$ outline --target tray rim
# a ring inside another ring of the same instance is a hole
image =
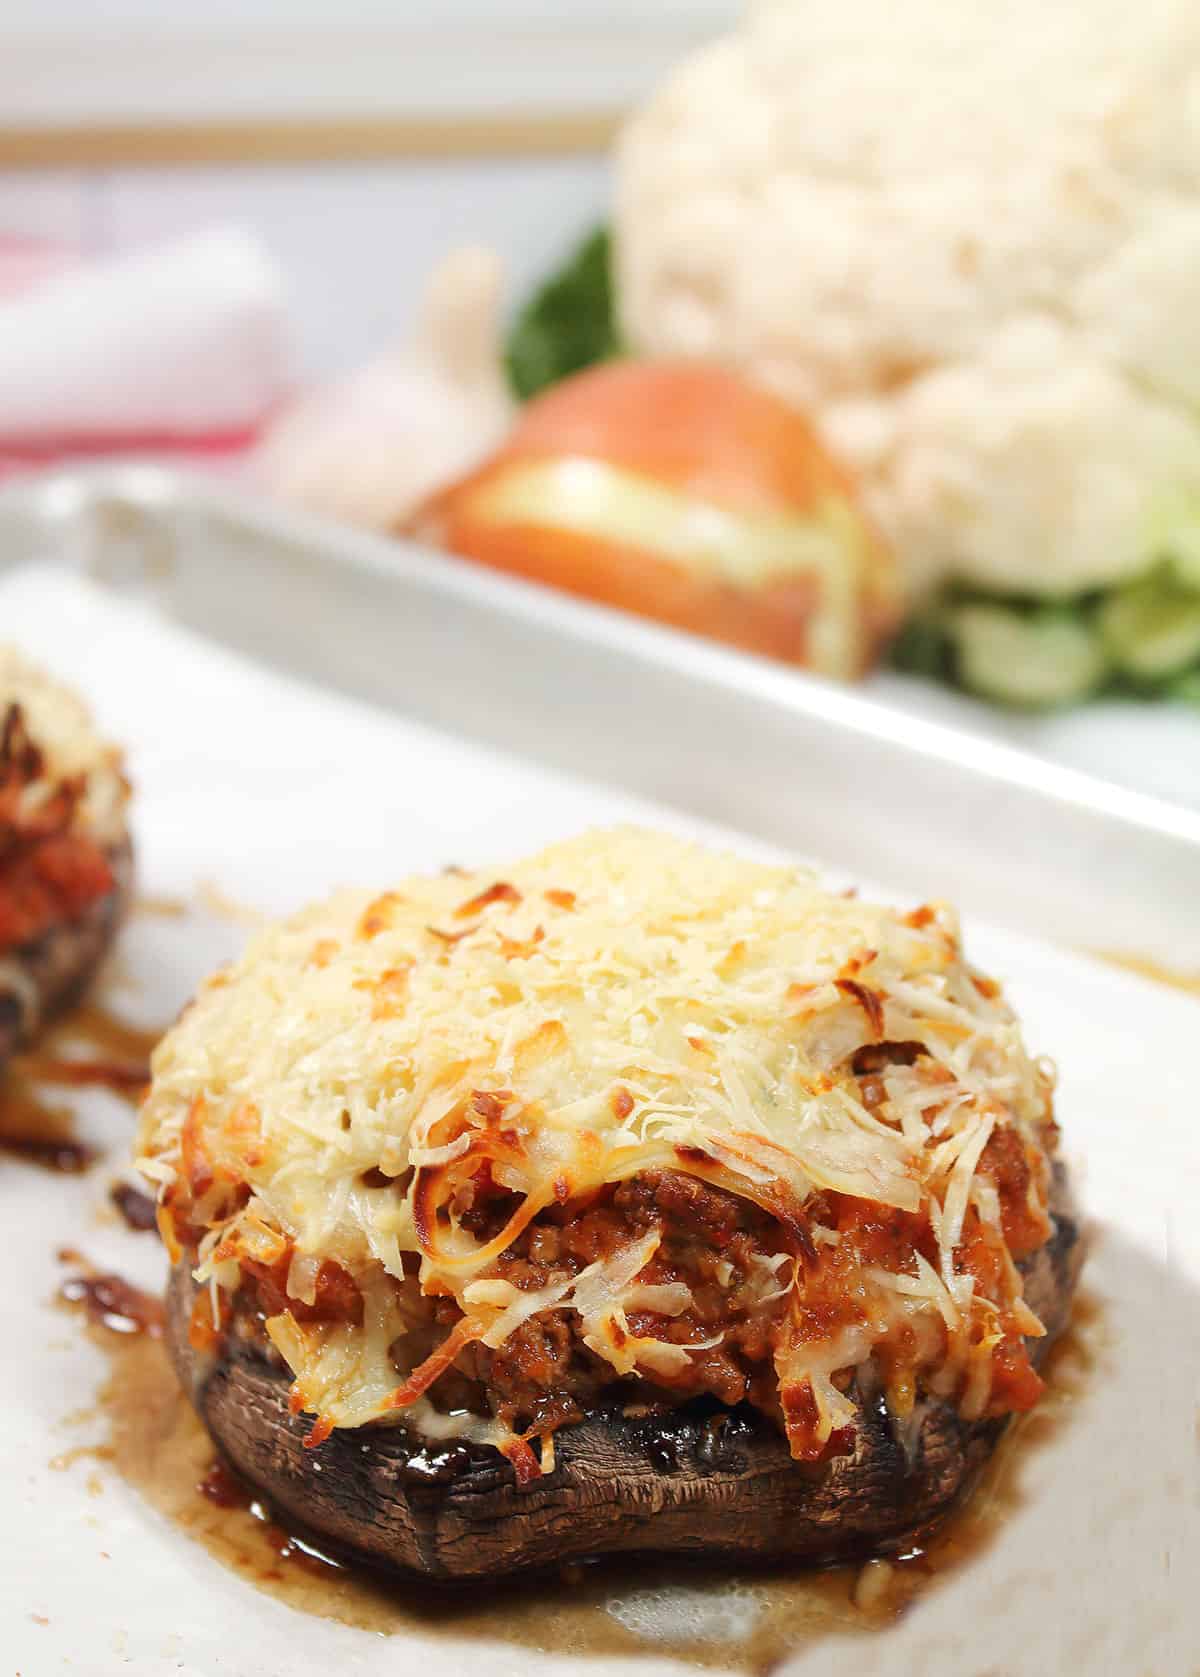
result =
[[[71,532],[100,514],[126,512],[168,522],[207,520],[237,527],[243,536],[301,551],[336,583],[352,571],[376,587],[393,588],[437,611],[504,624],[514,637],[532,638],[559,663],[567,651],[626,669],[659,691],[668,685],[791,728],[840,740],[877,762],[909,762],[939,785],[958,784],[983,807],[1009,794],[1064,834],[1094,833],[1112,857],[1129,847],[1146,858],[1141,872],[1123,863],[1127,886],[1149,878],[1147,897],[1158,891],[1158,930],[1144,942],[1098,930],[1086,945],[1137,957],[1165,955],[1169,914],[1155,870],[1160,865],[1178,884],[1200,876],[1200,812],[1091,775],[950,724],[896,709],[867,693],[448,557],[405,540],[343,526],[266,500],[239,484],[156,462],[82,463],[11,481],[0,487],[0,573],[33,555],[37,546],[60,538],[68,551]],[[1200,964],[1200,909],[1191,927],[1184,904],[1180,914],[1185,965]],[[471,737],[471,728],[421,716]],[[688,807],[666,791],[659,801]],[[708,818],[734,826],[724,811]],[[1065,940],[1085,947],[1082,935]],[[1015,929],[1034,929],[1018,918]]]

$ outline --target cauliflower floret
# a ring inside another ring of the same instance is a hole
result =
[[[872,508],[894,538],[918,588],[951,573],[993,587],[1066,593],[1142,570],[1163,536],[1161,508],[1200,496],[1200,315],[1193,298],[1200,261],[1200,9],[1189,0],[1068,0],[965,7],[953,0],[775,0],[752,9],[741,29],[687,61],[625,130],[618,151],[616,278],[624,332],[635,350],[716,357],[734,363],[808,409],[860,471]]]
[[[1140,385],[1086,351],[1074,331],[1033,316],[1002,329],[975,357],[956,361],[914,380],[888,405],[886,438],[864,439],[864,425],[881,424],[879,403],[828,404],[825,427],[846,455],[870,462],[876,512],[898,535],[912,570],[933,576],[948,562],[954,573],[997,591],[1059,592],[1118,580],[1129,571],[1131,553],[1145,562],[1161,528],[1159,485],[1184,485],[1200,505],[1200,426],[1180,408],[1146,395]]]

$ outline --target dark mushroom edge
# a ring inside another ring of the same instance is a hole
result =
[[[31,1039],[39,1027],[80,999],[109,949],[127,911],[132,895],[133,866],[132,847],[127,836],[104,851],[115,884],[75,919],[62,922],[27,943],[0,952],[0,965],[15,965],[37,998],[32,1004],[24,993],[7,983],[0,972],[0,1072],[8,1059]]]
[[[338,1555],[384,1571],[449,1580],[494,1577],[586,1556],[624,1551],[764,1561],[790,1558],[817,1565],[894,1553],[945,1516],[972,1485],[1006,1428],[1006,1419],[967,1423],[941,1401],[926,1400],[902,1433],[880,1397],[864,1402],[855,1452],[815,1466],[793,1461],[781,1432],[759,1411],[698,1401],[645,1418],[603,1409],[556,1433],[554,1470],[519,1487],[511,1465],[490,1446],[428,1443],[396,1422],[335,1431],[317,1451],[302,1446],[310,1422],[289,1412],[290,1373],[273,1353],[226,1335],[215,1352],[194,1352],[187,1335],[195,1287],[185,1261],[174,1268],[168,1295],[167,1341],[182,1384],[223,1456],[284,1518],[324,1542]],[[1048,1330],[1030,1349],[1038,1363],[1065,1326],[1083,1254],[1079,1226],[1061,1164],[1055,1166],[1050,1240],[1022,1264],[1026,1298]]]

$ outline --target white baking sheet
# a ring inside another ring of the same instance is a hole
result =
[[[928,718],[1043,757],[1050,761],[1200,811],[1200,709],[1184,703],[1144,702],[1115,696],[1061,711],[1027,714],[998,707],[927,681],[885,670],[870,676],[864,686],[872,696],[913,716]]]
[[[1087,1282],[1101,1300],[1102,1355],[1072,1413],[1022,1469],[1023,1499],[988,1550],[889,1630],[855,1643],[808,1644],[786,1668],[798,1677],[851,1668],[861,1677],[903,1670],[912,1677],[1055,1677],[1059,1673],[1126,1671],[1139,1677],[1192,1677],[1200,1657],[1200,1615],[1194,1581],[1200,1551],[1200,1477],[1195,1426],[1200,1362],[1200,1189],[1192,1047],[1200,1017],[1193,999],[993,929],[969,927],[974,954],[1007,978],[1032,1042],[1060,1062],[1061,1117],[1097,1234]],[[85,688],[108,730],[128,744],[143,890],[188,897],[207,879],[231,897],[274,913],[343,882],[382,884],[411,869],[510,855],[584,825],[633,818],[679,823],[666,813],[268,674],[61,573],[31,568],[0,580],[0,636],[17,639]],[[96,1220],[110,1172],[63,1180],[0,1157],[0,1246],[11,1281],[2,1289],[4,1424],[0,1431],[5,1513],[0,1534],[0,1674],[136,1672],[137,1677],[324,1677],[327,1672],[457,1674],[481,1663],[480,1645],[379,1637],[301,1615],[253,1590],[154,1514],[118,1479],[88,1495],[89,1462],[55,1471],[49,1458],[90,1436],[64,1419],[91,1403],[105,1367],[99,1354],[49,1303],[62,1273],[54,1251],[67,1241],[129,1275],[156,1266],[150,1241]],[[159,1022],[242,936],[233,925],[204,918],[133,921],[121,952],[128,1010]],[[485,1656],[492,1677],[585,1669],[578,1663],[499,1644]],[[85,1101],[85,1122],[118,1164],[130,1117],[118,1103],[99,1093]],[[604,1661],[606,1674],[677,1670],[670,1644],[647,1645],[647,1657]],[[447,681],[471,678],[448,664]]]

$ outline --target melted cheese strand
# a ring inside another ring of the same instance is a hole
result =
[[[44,758],[44,776],[23,794],[24,813],[31,813],[33,805],[51,795],[63,783],[81,779],[84,791],[75,817],[79,829],[103,845],[113,843],[122,836],[128,787],[121,771],[121,753],[102,739],[85,704],[70,688],[57,682],[10,644],[0,642],[0,725],[12,704],[19,705],[29,736]]]

